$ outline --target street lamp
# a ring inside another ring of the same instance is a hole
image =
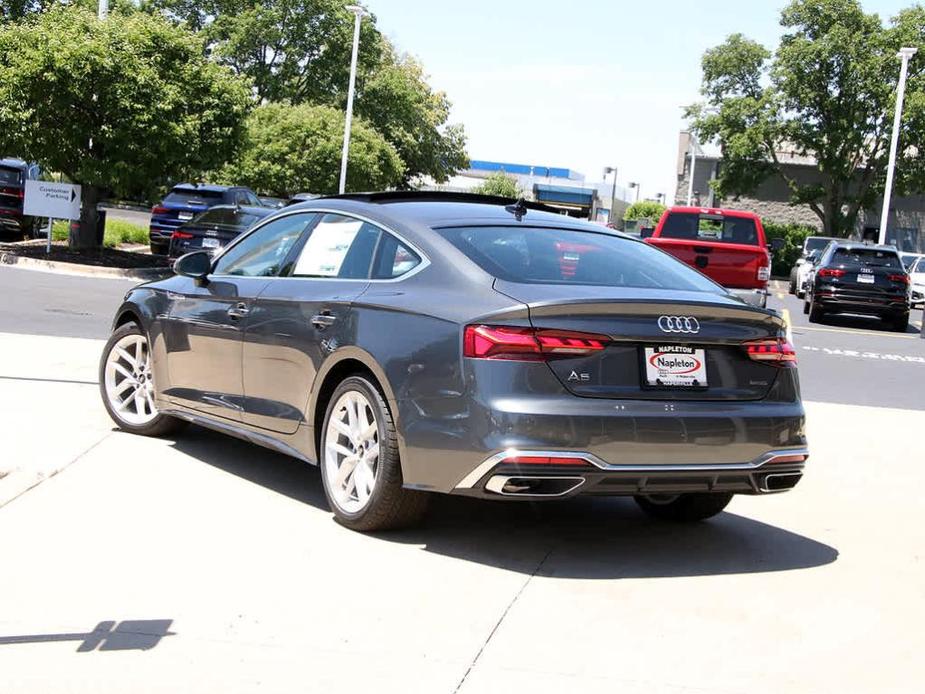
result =
[[[339,184],[339,194],[345,193],[348,156],[355,84],[361,21],[363,17],[369,14],[363,7],[356,5],[349,5],[344,8],[355,15],[355,22],[350,70],[344,134],[340,177]]]
[[[692,204],[693,198],[693,192],[694,176],[696,163],[696,159],[700,145],[695,134],[691,131],[689,149],[691,161],[687,197],[687,205],[689,208]]]
[[[627,185],[631,188],[635,189],[635,195],[634,202],[638,202],[640,193],[640,184],[637,182],[631,182]]]
[[[609,224],[613,224],[614,218],[615,197],[617,177],[617,167],[612,167],[608,166],[603,169],[605,179],[607,174],[612,173],[613,177],[612,191],[611,202],[608,221]]]
[[[108,16],[109,4],[109,0],[99,0],[98,5],[98,20],[106,20]]]
[[[918,50],[913,47],[902,47],[897,55],[901,60],[901,67],[899,80],[897,88],[896,106],[895,110],[887,172],[879,232],[879,243],[883,245],[886,241],[886,229],[893,183],[897,149],[909,60]]]

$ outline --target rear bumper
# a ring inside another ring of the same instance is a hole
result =
[[[805,447],[773,450],[753,460],[741,463],[718,465],[693,465],[677,464],[653,465],[611,464],[589,453],[580,452],[507,450],[489,457],[456,485],[453,493],[484,498],[562,498],[578,495],[622,496],[694,493],[719,493],[762,494],[779,493],[793,488],[802,478],[808,451]],[[512,457],[551,456],[572,458],[585,462],[585,466],[543,466],[510,464],[503,461]],[[804,462],[794,462],[793,458],[803,456]]]
[[[904,314],[909,311],[910,306],[908,297],[904,295],[868,294],[857,292],[844,292],[824,289],[815,291],[813,296],[818,305],[825,311],[844,312],[878,316]]]

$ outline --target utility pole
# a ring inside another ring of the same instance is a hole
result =
[[[896,103],[886,179],[878,240],[880,244],[885,244],[888,217],[894,177],[895,165],[906,83],[909,59],[918,51],[913,47],[902,47],[897,55],[901,60],[901,66],[899,80],[897,87]]]
[[[98,5],[98,19],[102,21],[107,19],[108,15],[109,7],[109,0],[99,0]]]
[[[608,223],[612,225],[614,221],[615,195],[617,178],[617,167],[608,167],[610,166],[604,168],[604,174],[605,178],[608,173],[613,173],[613,178],[611,202],[609,214]]]
[[[345,125],[339,186],[339,193],[343,195],[345,191],[352,116],[359,43],[361,22],[362,18],[369,14],[363,7],[356,5],[349,5],[344,8],[355,15],[355,21],[348,91],[348,97],[346,109]]]
[[[692,204],[693,198],[693,192],[694,176],[696,163],[697,149],[699,146],[695,134],[691,131],[690,136],[691,139],[689,149],[691,162],[690,167],[688,188],[687,197],[687,205],[689,208]]]

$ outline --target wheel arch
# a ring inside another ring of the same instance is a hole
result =
[[[309,401],[306,418],[313,426],[312,444],[314,449],[312,458],[320,462],[320,440],[324,417],[331,396],[339,383],[351,374],[358,373],[367,375],[380,391],[389,407],[393,422],[398,432],[400,451],[403,455],[403,439],[400,427],[398,408],[394,406],[395,400],[394,392],[384,371],[369,353],[357,347],[347,347],[339,350],[326,361],[316,376]]]

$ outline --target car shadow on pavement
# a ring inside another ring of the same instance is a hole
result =
[[[774,503],[774,499],[734,498],[728,511],[707,522],[685,525],[653,520],[643,514],[632,499],[580,497],[562,501],[540,502],[523,501],[505,502],[435,495],[423,527],[373,534],[384,541],[421,546],[425,551],[518,572],[567,578],[598,579],[693,576],[771,572],[817,567],[836,561],[837,549],[794,532],[736,514],[736,507]],[[174,447],[198,460],[329,513],[317,467],[230,437],[193,427],[177,438]]]
[[[817,325],[850,329],[877,331],[887,333],[895,333],[892,325],[876,317],[850,314],[825,314],[819,320]],[[910,322],[906,329],[906,334],[918,334],[920,329]],[[913,311],[910,315],[910,321],[919,319],[921,311]],[[800,326],[795,326],[793,330],[798,331]]]

